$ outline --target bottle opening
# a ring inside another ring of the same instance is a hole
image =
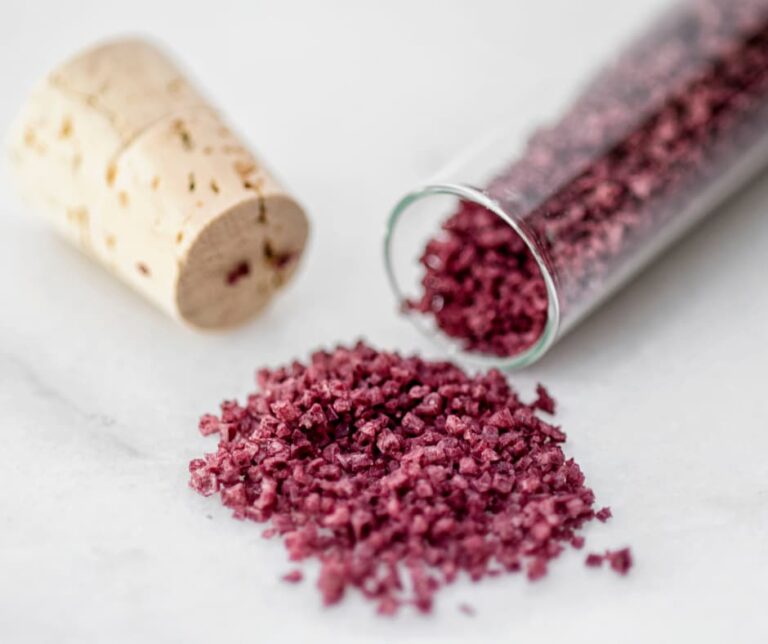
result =
[[[445,183],[429,185],[408,194],[398,202],[391,214],[385,239],[385,259],[389,279],[403,313],[423,331],[460,359],[484,365],[510,369],[521,368],[534,362],[544,354],[557,336],[560,318],[558,298],[552,271],[538,245],[512,210],[513,200],[505,198],[503,207],[484,191],[466,185]]]

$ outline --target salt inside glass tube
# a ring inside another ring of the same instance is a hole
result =
[[[518,369],[537,360],[574,325],[700,219],[756,175],[768,162],[768,0],[691,0],[668,11],[594,77],[552,123],[531,132],[521,150],[512,137],[500,137],[438,179],[405,195],[391,213],[385,243],[385,257],[390,280],[405,313],[423,328],[465,357],[496,366]]]

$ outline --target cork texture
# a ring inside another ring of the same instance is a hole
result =
[[[222,328],[238,324],[258,313],[294,273],[308,236],[308,221],[300,205],[287,193],[215,110],[161,51],[140,39],[102,45],[77,56],[50,74],[31,96],[10,134],[10,154],[16,182],[28,201],[46,213],[58,232],[170,315],[199,328]]]

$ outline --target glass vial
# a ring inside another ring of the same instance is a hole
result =
[[[566,332],[706,214],[768,165],[768,0],[691,0],[670,10],[600,71],[548,126],[532,131],[518,128],[483,145],[429,183],[403,196],[391,213],[385,241],[385,258],[390,281],[405,313],[421,327],[467,359],[505,368],[519,368],[535,362]]]

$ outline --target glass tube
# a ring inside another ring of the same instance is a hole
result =
[[[442,172],[435,180],[406,194],[391,212],[385,240],[385,259],[390,280],[404,313],[462,357],[502,368],[520,368],[535,362],[564,334],[693,225],[768,165],[768,0],[691,0],[668,11],[586,84],[551,124],[528,133],[517,127],[483,145]]]

